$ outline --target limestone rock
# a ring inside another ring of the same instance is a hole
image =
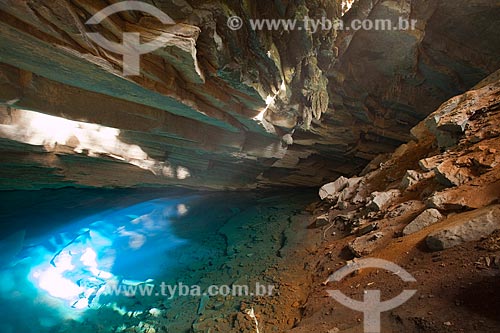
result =
[[[395,198],[399,197],[402,193],[400,191],[396,189],[392,189],[384,192],[373,192],[371,196],[371,201],[367,204],[367,208],[374,211],[380,211],[387,207],[393,202]]]
[[[397,141],[401,140],[401,132],[406,134],[419,122],[412,119],[414,112],[427,116],[434,111],[446,100],[467,90],[460,88],[464,82],[470,82],[469,88],[485,77],[478,72],[479,66],[468,73],[475,73],[471,76],[465,74],[449,75],[448,67],[454,62],[453,58],[460,58],[460,64],[475,62],[465,54],[481,52],[481,63],[487,58],[496,64],[488,66],[490,74],[500,68],[499,50],[500,46],[500,36],[495,37],[497,45],[493,46],[472,37],[465,37],[466,32],[446,28],[453,20],[462,27],[477,24],[478,20],[474,16],[484,19],[482,23],[489,27],[487,20],[497,16],[494,1],[483,1],[475,8],[466,0],[450,1],[407,2],[381,1],[359,1],[348,13],[349,19],[401,17],[416,18],[418,22],[416,30],[387,34],[380,31],[340,31],[336,45],[339,49],[339,59],[331,80],[335,80],[331,86],[334,93],[329,96],[337,116],[343,112],[348,112],[353,115],[357,124],[361,125],[360,132],[367,134],[364,141],[357,144],[359,151],[374,157],[386,151],[370,148],[378,146],[370,140],[379,138],[382,127],[385,136]],[[431,139],[433,135],[428,136],[428,129],[419,127],[413,132],[426,140]],[[459,48],[453,41],[467,40],[472,43]],[[356,60],[368,53],[371,61],[362,63]],[[322,119],[339,119],[327,112]],[[412,49],[409,53],[401,52],[401,48]],[[441,132],[449,131],[455,129],[442,127]],[[407,138],[399,143],[408,142],[411,138],[408,134]],[[445,90],[429,86],[447,87]],[[406,127],[404,131],[391,129]],[[388,68],[399,68],[391,73]],[[487,6],[491,11],[484,15]],[[381,94],[371,94],[374,89]],[[493,48],[497,51],[485,51]],[[382,108],[385,113],[378,113]],[[433,91],[427,95],[425,91]]]
[[[380,244],[380,242],[386,235],[382,232],[378,232],[373,234],[368,234],[357,238],[348,245],[349,250],[356,256],[359,257],[365,256],[370,254],[376,249],[377,249]]]
[[[437,168],[440,164],[444,162],[445,158],[445,157],[441,155],[437,155],[435,156],[429,157],[421,160],[418,162],[421,169],[426,172],[430,172]]]
[[[464,167],[458,167],[450,160],[442,163],[435,167],[434,170],[436,176],[436,180],[442,184],[446,186],[459,186],[464,184],[474,178],[474,177],[469,169]]]
[[[470,208],[467,203],[467,198],[454,196],[452,192],[448,191],[442,191],[435,193],[427,199],[427,206],[433,208],[444,210],[452,210],[466,208]]]
[[[329,224],[330,222],[328,213],[325,213],[315,218],[315,219],[311,225],[308,227],[313,228],[318,228]]]
[[[422,213],[403,229],[403,234],[408,235],[419,231],[429,226],[442,220],[443,218],[442,214],[436,209],[428,209]]]
[[[449,189],[435,193],[426,200],[426,203],[429,208],[435,208],[441,210],[477,209],[496,203],[500,197],[500,183],[499,174],[494,174],[495,177],[489,177],[485,179],[478,178],[465,185]]]
[[[418,124],[410,130],[410,132],[415,139],[419,141],[422,141],[430,139],[428,138],[435,139],[434,135],[429,130],[425,123],[426,122],[421,122]]]
[[[403,178],[400,185],[400,189],[404,191],[411,191],[414,186],[418,184],[423,180],[429,179],[434,177],[435,175],[434,171],[424,173],[414,170],[407,170],[407,171],[403,177]]]
[[[425,122],[428,128],[435,136],[439,147],[446,149],[458,144],[459,140],[463,137],[468,124],[470,120],[474,115],[482,110],[487,110],[494,100],[490,98],[496,95],[500,89],[497,85],[489,85],[477,89],[469,91],[464,94],[452,98],[440,106],[431,116],[427,118]]]
[[[437,1],[360,1],[346,16],[347,20],[412,18],[419,22],[414,28],[394,31],[337,31],[333,29],[276,31],[251,29],[246,18],[240,30],[227,29],[228,17],[256,18],[265,16],[301,20],[305,17],[339,19],[342,12],[340,1],[260,1],[254,5],[241,5],[237,2],[200,0],[148,1],[173,17],[176,24],[163,25],[153,18],[140,12],[122,13],[93,26],[91,30],[110,40],[121,40],[124,31],[137,31],[146,42],[163,35],[164,46],[140,58],[141,75],[123,76],[123,56],[105,50],[87,38],[85,21],[110,1],[48,1],[6,0],[0,2],[0,8],[7,19],[0,21],[0,103],[11,109],[24,110],[90,124],[119,132],[120,141],[144,152],[147,157],[130,160],[113,153],[75,152],[78,141],[69,139],[48,152],[43,146],[2,136],[0,151],[0,189],[35,189],[43,187],[86,186],[105,187],[160,186],[181,186],[193,188],[236,189],[272,186],[321,186],[327,179],[357,174],[376,156],[389,153],[411,139],[410,130],[446,100],[468,89],[500,66],[500,34],[486,34],[477,39],[478,31],[493,31],[498,0],[483,0],[471,6],[469,0]],[[486,102],[498,92],[484,84],[443,106],[434,119],[436,132],[453,134],[451,145],[471,128],[475,118],[496,102]],[[364,201],[365,195],[359,192],[352,199],[339,201],[339,206],[348,207],[351,203]],[[475,134],[474,141],[491,137],[498,128]],[[291,142],[284,130],[297,129]],[[20,168],[29,171],[27,177],[16,177]],[[426,128],[413,131],[420,137],[425,137]],[[375,171],[381,164],[373,163],[367,170]],[[482,165],[495,165],[490,160],[478,161]]]
[[[345,214],[342,214],[335,216],[334,221],[339,224],[343,226],[343,228],[350,230],[352,230],[358,226],[362,223],[356,211],[351,211]]]
[[[408,219],[412,219],[419,215],[425,209],[425,205],[422,201],[418,200],[411,200],[402,203],[390,208],[384,217],[389,219],[393,219],[400,218],[405,220]]]
[[[320,199],[323,200],[328,199],[333,200],[337,198],[338,198],[339,192],[343,190],[348,184],[348,178],[342,176],[333,182],[324,185],[320,188],[319,193]]]
[[[335,181],[331,183],[326,184],[321,187],[319,191],[319,195],[322,200],[327,199],[335,203],[337,208],[338,207],[341,209],[346,209],[349,205],[351,203],[357,204],[363,201],[364,197],[361,190],[361,185],[364,178],[362,177],[354,177],[348,179],[342,176]]]
[[[496,230],[500,230],[500,204],[479,209],[468,213],[461,214],[454,216],[454,223],[438,231],[431,233],[426,239],[426,243],[429,248],[434,251],[438,251],[460,245],[466,242],[476,241],[491,234]]]
[[[362,187],[362,183],[364,179],[363,177],[354,177],[348,179],[348,183],[346,188],[340,193],[339,197],[339,201],[350,202],[356,204],[362,202],[365,198],[363,195],[361,187]]]

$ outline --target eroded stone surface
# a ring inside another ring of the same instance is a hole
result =
[[[359,190],[364,179],[364,177],[358,177],[346,178],[342,176],[335,181],[324,185],[320,188],[319,193],[320,198],[323,200],[327,199],[333,203],[334,203],[335,207],[339,207],[341,209],[345,209],[351,204],[358,204],[366,200],[365,195],[361,192]]]
[[[462,214],[466,209],[473,212],[464,214],[481,214],[483,208],[496,204],[500,198],[500,172],[497,152],[500,148],[500,134],[498,127],[500,116],[498,105],[500,101],[500,82],[497,75],[493,75],[475,89],[452,99],[460,102],[454,104],[450,102],[445,103],[418,126],[418,133],[431,132],[428,122],[438,114],[451,114],[462,111],[469,116],[464,132],[457,131],[457,144],[445,148],[439,147],[437,135],[417,135],[416,140],[401,146],[385,160],[377,161],[378,167],[365,175],[355,191],[359,193],[372,193],[372,200],[349,214],[338,215],[336,220],[347,231],[367,230],[369,233],[349,243],[350,250],[358,256],[365,255],[382,248],[391,242],[391,236],[409,235],[425,229],[436,223],[445,219],[444,214],[448,216],[447,221]],[[470,232],[472,239],[489,228],[493,218],[488,214],[486,226]],[[369,238],[373,235],[369,226],[376,224],[386,236],[378,239]],[[463,235],[450,237],[453,240],[470,239]],[[349,179],[343,178],[342,183],[345,187]],[[464,230],[475,227],[468,225]]]
[[[405,191],[410,191],[414,189],[416,185],[418,185],[421,181],[435,177],[435,173],[431,171],[432,172],[427,172],[425,173],[414,170],[407,170],[407,171],[401,182],[400,188]]]
[[[6,141],[2,149],[2,188],[28,188],[74,186],[106,186],[175,185],[217,188],[235,188],[276,185],[315,186],[337,178],[356,174],[376,155],[387,153],[410,139],[409,130],[447,98],[463,92],[500,66],[498,34],[493,33],[498,10],[494,0],[484,1],[472,7],[465,1],[426,1],[404,2],[359,0],[344,17],[348,26],[352,20],[365,18],[418,19],[417,29],[412,31],[347,31],[321,30],[314,34],[306,29],[289,31],[252,31],[247,19],[264,17],[299,19],[305,17],[337,19],[344,11],[340,2],[308,1],[260,1],[252,5],[207,1],[154,1],[155,5],[173,18],[176,24],[164,26],[154,19],[138,13],[123,13],[92,27],[85,24],[87,19],[106,6],[105,2],[76,1],[43,3],[12,0],[0,4],[0,79],[0,102],[12,109],[28,109],[60,117],[119,129],[121,138],[129,144],[138,146],[153,160],[190,169],[191,182],[173,177],[162,178],[108,155],[91,156],[72,152],[72,147],[51,151]],[[168,36],[164,47],[141,57],[141,76],[122,76],[121,57],[98,46],[85,36],[86,31],[98,32],[110,39],[120,40],[123,30],[140,32],[148,42],[163,32]],[[450,116],[449,121],[442,117],[439,129],[458,133],[470,124],[463,116]],[[236,32],[226,27],[228,16],[244,17],[244,27]],[[29,169],[29,178],[12,180],[15,168]],[[88,174],[73,172],[75,161],[84,166]],[[459,131],[449,122],[459,119]],[[119,169],[111,175],[108,169]]]
[[[384,238],[385,234],[382,232],[375,232],[377,233],[368,234],[357,238],[349,244],[349,248],[355,256],[360,257],[368,255],[374,251],[380,244],[381,240]]]
[[[500,216],[500,205],[494,205],[496,206],[487,207],[477,210],[471,213],[461,215],[454,218],[456,221],[451,225],[430,234],[426,239],[426,244],[431,250],[438,251],[462,244],[466,242],[480,240],[480,239],[489,235],[495,231],[500,229],[500,219],[497,217]]]
[[[372,198],[370,202],[368,203],[367,207],[372,210],[376,211],[380,211],[389,206],[397,197],[401,195],[400,191],[396,189],[386,191],[382,192],[376,192],[372,193]]]
[[[443,218],[442,214],[436,209],[428,209],[422,213],[403,229],[403,234],[408,235],[419,231],[429,226],[442,220]]]

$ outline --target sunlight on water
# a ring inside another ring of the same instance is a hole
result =
[[[11,212],[2,212],[6,222],[0,243],[0,308],[3,318],[0,322],[0,332],[5,333],[81,333],[152,332],[187,332],[195,325],[201,327],[206,323],[198,313],[203,310],[205,315],[218,317],[222,313],[233,315],[241,302],[251,301],[252,295],[222,295],[205,297],[204,293],[211,285],[226,286],[230,291],[235,284],[253,285],[269,281],[260,276],[280,260],[283,230],[289,223],[289,215],[302,205],[302,198],[269,194],[262,196],[252,192],[229,193],[204,193],[185,191],[122,190],[118,191],[65,189],[41,192],[4,193],[3,201],[8,203]],[[163,289],[164,285],[178,289]]]
[[[31,282],[38,290],[35,297],[36,303],[59,308],[58,310],[64,317],[76,319],[83,310],[90,308],[97,308],[103,305],[98,300],[107,287],[123,284],[138,284],[151,281],[167,267],[177,265],[169,258],[168,253],[188,244],[188,241],[175,236],[171,226],[172,220],[183,216],[189,212],[189,205],[165,199],[157,199],[121,209],[106,212],[85,218],[66,226],[61,230],[26,241],[32,244],[21,253],[23,258],[18,265],[21,270],[23,263],[29,262],[31,267],[25,281],[17,281],[21,284]],[[137,269],[137,264],[146,262],[151,263],[147,269]],[[13,276],[22,271],[15,266],[8,269]],[[5,292],[5,284],[0,287]]]

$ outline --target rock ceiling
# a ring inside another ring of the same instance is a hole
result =
[[[69,186],[154,186],[175,185],[221,189],[284,185],[291,186],[318,186],[339,176],[356,174],[377,155],[390,152],[410,138],[410,129],[449,98],[463,92],[500,67],[500,3],[496,0],[398,0],[358,0],[343,18],[346,23],[356,19],[401,18],[417,20],[416,30],[399,31],[346,31],[324,30],[314,33],[304,30],[253,31],[246,25],[238,31],[227,29],[227,17],[258,18],[339,18],[342,14],[341,1],[248,1],[162,0],[148,1],[175,20],[175,25],[163,25],[158,20],[138,12],[124,12],[111,16],[98,25],[89,26],[84,23],[94,14],[111,3],[103,0],[70,0],[60,1],[0,0],[0,104],[0,189],[20,189]],[[164,46],[141,57],[141,76],[123,76],[121,56],[99,46],[85,35],[90,31],[98,32],[110,40],[120,40],[123,31],[138,31],[145,40],[152,40],[162,33],[168,36]],[[32,124],[43,124],[34,134]]]

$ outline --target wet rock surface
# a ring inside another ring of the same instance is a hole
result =
[[[17,221],[24,224],[17,227],[26,230],[26,247],[31,248],[50,245],[38,243],[43,237],[52,238],[55,246],[64,235],[55,233],[75,222],[92,229],[92,237],[98,237],[98,230],[92,226],[95,220],[104,220],[107,231],[115,225],[120,227],[114,234],[129,232],[124,243],[113,243],[117,251],[126,252],[129,260],[143,254],[139,262],[132,261],[128,271],[121,272],[123,280],[130,274],[145,274],[146,269],[155,271],[149,284],[156,287],[151,294],[101,294],[88,308],[74,309],[63,300],[52,296],[33,286],[29,276],[30,264],[39,259],[33,256],[21,258],[18,264],[6,267],[2,261],[2,281],[0,302],[4,316],[0,328],[1,332],[79,332],[83,333],[126,332],[162,333],[173,332],[255,332],[254,322],[246,309],[253,309],[261,330],[270,332],[274,326],[289,328],[300,316],[300,309],[292,304],[305,301],[296,281],[286,274],[285,257],[292,257],[299,244],[308,245],[306,226],[312,216],[301,209],[314,197],[314,192],[284,195],[277,193],[202,193],[189,191],[167,192],[163,190],[127,190],[127,194],[115,194],[116,190],[97,190],[63,189],[27,194],[17,192],[10,195],[30,202],[10,199],[10,207],[18,209],[9,215],[2,213],[2,223]],[[148,246],[154,237],[160,237],[159,242],[149,250],[139,247],[130,250],[135,234],[129,225],[148,227],[153,235],[142,233],[146,238],[144,247]],[[204,295],[211,285],[228,287],[228,294]],[[173,294],[169,288],[160,288],[162,282],[171,287],[184,285],[188,292],[177,289]],[[276,308],[282,306],[288,310],[286,318],[275,315]],[[100,270],[106,254],[96,248]],[[52,209],[56,201],[64,213],[63,217]],[[156,249],[170,246],[181,239],[180,246],[164,250]],[[67,271],[66,279],[82,279]],[[248,286],[240,292],[232,294],[236,286]],[[130,286],[146,286],[139,281],[130,281]],[[36,213],[22,207],[39,207]],[[151,202],[161,200],[161,206],[151,206]],[[146,214],[138,216],[138,204]],[[77,255],[78,244],[73,246],[73,255]],[[192,292],[194,286],[200,287],[200,293]],[[7,202],[9,197],[2,192],[1,198]],[[9,293],[19,295],[12,299],[8,298]],[[19,311],[22,307],[31,317]],[[64,314],[77,317],[68,319]],[[294,289],[294,296],[287,295]],[[168,229],[158,227],[167,224]],[[182,215],[177,216],[180,206]]]

